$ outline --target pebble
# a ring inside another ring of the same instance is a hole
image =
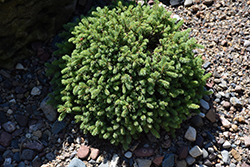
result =
[[[85,163],[79,159],[77,158],[73,158],[69,164],[68,167],[86,167]]]
[[[135,156],[140,157],[149,157],[153,155],[155,151],[154,150],[154,149],[149,147],[145,148],[147,147],[144,147],[137,149],[133,152],[135,155]]]
[[[225,141],[225,143],[221,146],[226,149],[227,149],[231,147],[231,143],[229,141]]]
[[[234,149],[233,150],[232,148],[231,153],[235,160],[239,162],[240,160],[241,162],[242,158],[239,152]]]
[[[21,63],[17,63],[15,67],[17,70],[24,70],[25,69],[23,65]]]
[[[164,156],[158,156],[154,158],[153,163],[158,166],[160,166],[161,165],[164,158]]]
[[[185,159],[187,157],[188,153],[188,146],[181,146],[178,152],[178,155],[179,159]]]
[[[95,148],[91,148],[90,151],[90,158],[94,160],[96,160],[100,152],[99,149]],[[132,152],[131,155],[132,157]]]
[[[34,156],[35,156],[35,152],[33,150],[29,149],[24,149],[23,151],[22,149],[21,159],[24,160],[33,160]]]
[[[77,153],[77,154],[79,158],[83,159],[87,158],[87,157],[89,154],[90,150],[88,146],[82,145],[79,149]]]
[[[173,154],[165,154],[164,159],[162,163],[162,167],[173,167],[174,165],[174,161],[175,155]]]
[[[223,150],[222,152],[221,150],[222,161],[227,164],[231,163],[230,162],[229,153],[227,150]]]
[[[190,123],[196,127],[202,127],[204,125],[203,120],[199,115],[197,115],[193,116],[190,120]]]
[[[209,110],[210,108],[209,103],[202,99],[201,98],[200,103],[201,105],[204,109]]]
[[[147,159],[143,159],[137,158],[136,161],[138,165],[138,167],[150,167],[150,166],[152,162],[151,160]],[[115,167],[114,165],[113,167]]]
[[[230,99],[230,103],[234,106],[238,107],[242,106],[242,102],[237,98],[235,97],[231,97]]]
[[[249,136],[245,136],[244,139],[244,143],[246,147],[249,147],[250,145],[250,137]]]
[[[8,147],[10,144],[12,139],[12,135],[6,132],[2,132],[0,135],[0,144],[5,147]]]
[[[48,153],[44,156],[50,161],[54,160],[55,159],[55,155],[51,152]]]
[[[25,148],[31,149],[35,151],[41,152],[44,148],[44,146],[40,143],[36,141],[33,141],[25,143]]]
[[[244,43],[244,47],[249,47],[250,45],[250,41],[249,40],[245,40]]]
[[[3,124],[2,125],[2,126],[5,130],[6,131],[10,133],[12,133],[16,128],[15,124],[13,122],[9,121]]]
[[[118,154],[114,154],[111,161],[110,166],[111,167],[116,167],[118,163],[119,159],[119,158]],[[137,160],[137,162],[138,162],[138,161]],[[149,166],[150,166],[150,165],[149,164]]]
[[[209,155],[206,149],[204,147],[202,150],[203,159],[204,159],[208,158],[208,154]]]
[[[189,127],[186,132],[184,137],[188,140],[191,141],[195,141],[196,140],[196,136],[197,132],[196,132],[195,128],[194,128],[190,126]]]
[[[230,128],[231,127],[231,123],[224,117],[220,117],[221,122],[224,127],[226,128]]]
[[[199,146],[197,146],[197,145],[193,147],[189,152],[190,155],[195,158],[203,154],[203,153]]]
[[[191,6],[193,3],[193,1],[191,0],[185,0],[184,5],[185,6]]]
[[[53,134],[57,134],[63,129],[67,126],[67,123],[63,121],[60,121],[56,120],[53,124],[51,131]]]
[[[127,158],[131,158],[132,156],[132,152],[128,151],[123,155]]]
[[[48,102],[50,98],[49,96],[46,96],[43,100],[40,105],[40,107],[42,110],[44,114],[49,121],[54,122],[57,118],[57,113],[53,107],[52,106],[52,105],[47,104],[47,100]]]
[[[195,161],[195,158],[191,157],[192,156],[187,156],[186,161],[188,165],[192,165]]]
[[[185,160],[179,160],[181,161],[176,161],[176,167],[187,167],[187,164]]]
[[[216,121],[216,116],[215,112],[211,109],[206,113],[206,117],[210,122],[215,123]]]
[[[37,87],[33,87],[31,91],[31,95],[36,96],[36,95],[40,95],[41,94],[41,90]]]

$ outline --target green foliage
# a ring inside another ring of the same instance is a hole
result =
[[[77,25],[71,23],[67,26],[67,31],[63,34],[68,40],[58,45],[60,49],[55,53],[63,56],[51,64],[47,64],[48,69],[46,74],[53,75],[52,82],[54,86],[54,91],[51,95],[52,101],[60,114],[59,119],[62,120],[68,112],[75,114],[76,121],[81,122],[81,127],[85,133],[89,132],[93,135],[99,135],[100,138],[109,139],[111,143],[116,144],[122,143],[126,150],[129,144],[133,138],[137,139],[142,132],[150,132],[158,138],[160,137],[159,132],[160,128],[170,131],[174,134],[174,129],[179,128],[182,121],[192,113],[199,111],[199,101],[206,92],[204,86],[210,74],[204,76],[204,71],[201,67],[203,62],[200,56],[194,57],[192,50],[201,46],[196,43],[194,38],[189,39],[189,29],[185,31],[180,31],[179,28],[183,22],[176,23],[176,19],[170,17],[171,12],[167,12],[164,8],[158,6],[158,2],[151,8],[145,4],[144,6],[126,5],[118,2],[117,6],[112,8],[97,8],[90,16],[82,18]]]

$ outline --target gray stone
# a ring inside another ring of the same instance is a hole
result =
[[[68,166],[69,167],[86,167],[85,163],[81,160],[77,158],[73,158]]]
[[[6,132],[2,132],[0,135],[0,144],[5,147],[8,147],[10,144],[12,139],[12,135]]]
[[[152,162],[151,160],[147,159],[138,159],[140,158],[136,159],[136,160],[138,167],[150,167],[150,166]],[[117,166],[112,166],[115,167]]]
[[[204,147],[202,150],[203,159],[206,159],[208,157],[208,153]]]
[[[225,80],[221,79],[221,83],[219,85],[221,88],[226,89],[227,87],[227,82]]]
[[[55,109],[54,109],[52,105],[47,104],[47,101],[51,100],[50,99],[49,95],[48,97],[47,95],[43,100],[40,105],[40,107],[42,110],[47,119],[52,122],[56,120],[57,118],[57,113]]]
[[[197,146],[197,145],[193,147],[189,152],[190,155],[195,158],[203,154],[203,153],[199,146]]]
[[[191,6],[193,3],[193,1],[191,0],[185,0],[184,5],[185,6]]]
[[[24,70],[25,69],[23,65],[21,63],[17,63],[15,67],[17,70]]]
[[[57,134],[58,133],[67,126],[67,123],[63,121],[58,121],[58,120],[54,122],[52,128],[51,132],[54,134]]]
[[[123,155],[127,158],[131,158],[132,156],[132,152],[128,151]]]
[[[209,103],[202,99],[201,98],[200,103],[201,105],[204,109],[209,110],[210,106],[209,107]]]
[[[170,0],[170,4],[173,6],[177,6],[183,3],[185,1],[183,0]]]
[[[184,137],[188,140],[191,141],[195,141],[196,139],[196,133],[197,133],[195,129],[196,128],[194,128],[190,126],[189,126],[188,130],[186,132]]]
[[[162,167],[173,167],[174,165],[174,154],[166,154],[164,157],[164,159],[162,163]]]
[[[176,167],[187,167],[187,164],[185,160],[179,160],[181,161],[176,161]]]
[[[55,159],[55,155],[51,152],[47,153],[45,156],[49,161],[53,161],[51,160]]]
[[[36,96],[36,95],[40,95],[41,94],[41,90],[37,87],[33,87],[31,91],[31,95]]]
[[[192,156],[187,156],[186,161],[188,165],[192,165],[195,161],[195,158],[191,157]]]
[[[13,122],[9,121],[3,124],[2,125],[2,126],[5,130],[6,131],[10,133],[14,131],[16,128],[15,124]]]
[[[231,163],[230,162],[229,153],[227,150],[223,150],[222,152],[221,150],[222,161],[227,164]]]
[[[33,160],[35,153],[33,150],[29,149],[24,149],[23,151],[22,149],[21,159],[24,160]]]
[[[23,161],[19,163],[17,167],[25,167],[26,165]]]

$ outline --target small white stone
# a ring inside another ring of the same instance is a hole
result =
[[[207,110],[211,109],[210,108],[209,103],[202,99],[200,99],[200,103],[203,108]]]
[[[9,103],[13,103],[16,104],[16,100],[15,99],[11,99],[9,102]]]
[[[12,160],[11,158],[5,158],[5,160],[3,164],[3,166],[6,166],[11,164]]]
[[[13,110],[9,109],[8,108],[7,113],[11,115],[13,112]]]
[[[40,95],[41,94],[41,90],[37,87],[33,87],[32,92],[31,90],[31,95],[35,96],[36,95]]]
[[[116,154],[114,154],[110,163],[110,167],[116,167],[118,163],[119,159],[119,156]]]
[[[198,147],[200,146],[198,146],[197,145],[193,147],[189,152],[190,155],[195,158],[203,154],[202,150]]]
[[[147,159],[138,159],[140,158],[136,159],[136,161],[138,165],[138,167],[150,167],[150,166],[152,162],[151,160]]]
[[[132,152],[129,151],[127,152],[123,155],[127,158],[131,158],[132,156]]]
[[[225,143],[221,146],[226,149],[227,149],[231,147],[231,143],[229,141],[225,141]]]
[[[23,65],[20,63],[18,63],[15,68],[18,70],[24,70],[25,69]]]
[[[191,141],[195,141],[196,139],[196,133],[197,133],[195,129],[196,128],[194,128],[190,126],[189,126],[188,130],[186,132],[184,137],[188,140]]]
[[[193,3],[193,1],[191,0],[185,0],[184,5],[185,6],[191,6]]]
[[[246,40],[244,42],[244,46],[246,47],[250,46],[250,41]]]

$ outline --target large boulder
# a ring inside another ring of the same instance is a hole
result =
[[[0,67],[9,68],[13,67],[18,60],[22,58],[27,57],[35,53],[31,46],[33,42],[49,40],[62,26],[64,24],[68,22],[73,13],[75,9],[77,0],[16,0],[0,0],[0,63]]]

